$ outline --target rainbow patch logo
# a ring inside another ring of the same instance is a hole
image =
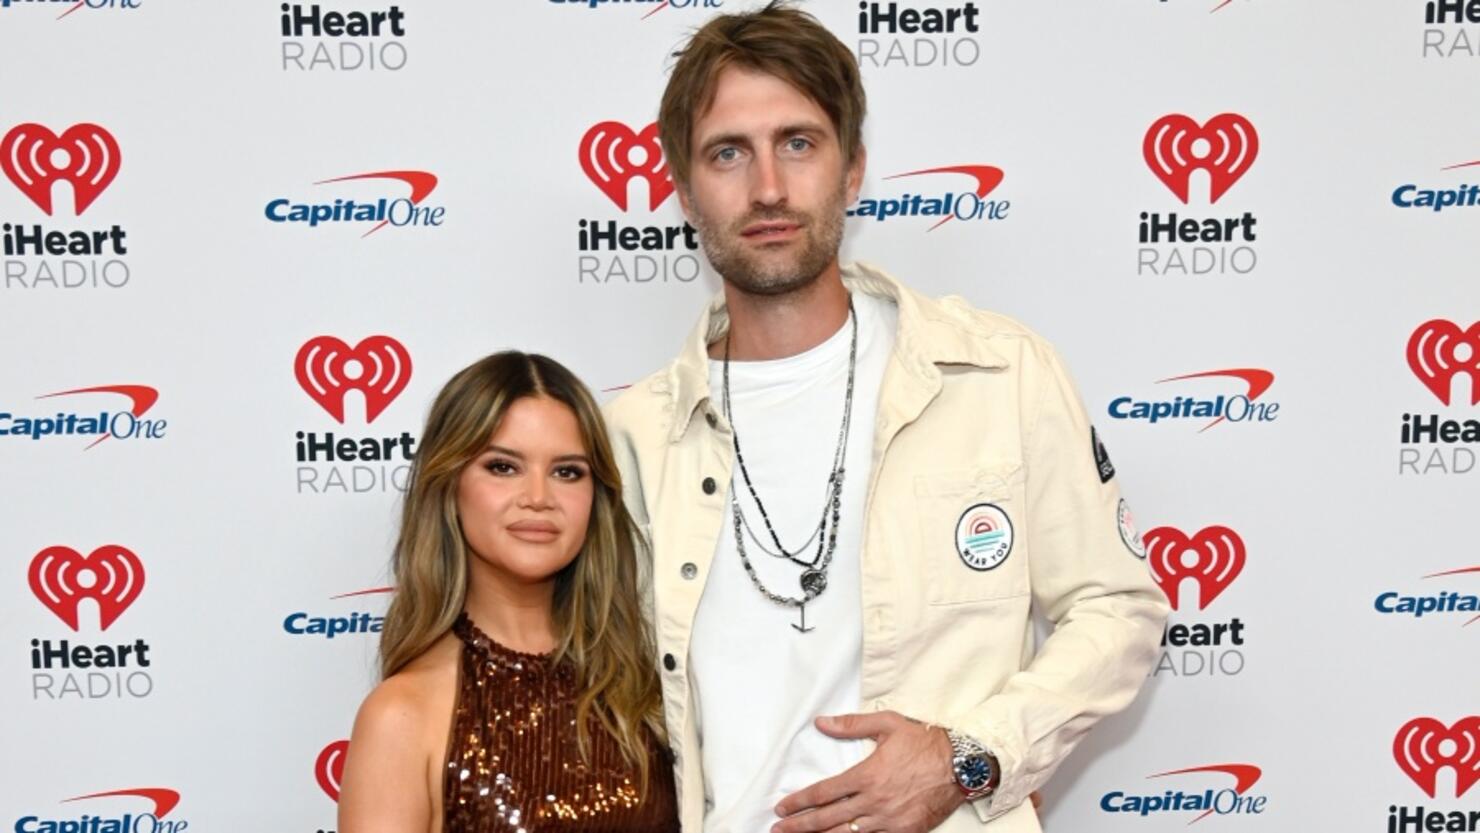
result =
[[[1132,514],[1125,500],[1120,499],[1117,510],[1117,524],[1122,541],[1134,557],[1145,560],[1147,554],[1145,543],[1141,535],[1137,530]]]
[[[989,503],[980,503],[972,506],[963,513],[957,523],[955,537],[957,552],[965,564],[974,570],[983,571],[994,569],[1005,561],[1011,553],[1014,535],[1013,526],[1006,512],[996,505]]]

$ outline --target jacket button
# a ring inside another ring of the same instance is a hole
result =
[[[713,495],[717,489],[716,481],[711,477],[707,477],[701,482],[702,489],[706,495]]]
[[[711,410],[705,414],[706,421],[710,428],[716,428],[718,420],[716,416]]]
[[[697,565],[690,562],[682,565],[681,570],[681,574],[684,579],[691,580],[697,576],[698,570]]]
[[[677,664],[675,658],[671,653],[664,654],[663,662],[664,668],[670,672],[675,670]]]

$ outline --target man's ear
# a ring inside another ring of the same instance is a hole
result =
[[[692,225],[691,197],[689,187],[684,183],[674,180],[675,190],[685,221]]]
[[[865,148],[861,143],[857,148],[853,159],[848,168],[846,176],[846,184],[847,204],[851,205],[858,200],[865,174],[867,153]]]

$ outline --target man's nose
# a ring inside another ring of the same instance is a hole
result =
[[[751,198],[754,204],[771,206],[785,203],[787,198],[785,178],[781,167],[772,153],[758,153],[752,169]]]

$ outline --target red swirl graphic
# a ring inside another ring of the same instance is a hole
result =
[[[181,797],[177,791],[165,788],[135,788],[94,793],[66,799],[61,803],[67,803],[75,801],[107,797],[130,796],[142,798],[153,803],[154,808],[151,814],[156,819],[164,819],[178,804]],[[184,829],[183,824],[180,829]]]
[[[157,389],[148,386],[136,385],[114,385],[112,386],[98,386],[68,390],[39,396],[38,399],[44,399],[77,394],[96,393],[119,394],[133,401],[129,413],[136,418],[143,416],[158,401],[159,395]],[[111,433],[105,433],[83,450],[89,450],[111,437]]]
[[[979,199],[984,198],[1004,181],[1005,173],[1001,168],[985,165],[959,165],[932,168],[902,173],[884,177],[885,180],[929,174],[955,174],[968,176],[975,180],[976,186],[972,193]],[[955,218],[955,213],[947,213],[946,216],[930,227],[927,232],[932,231]]]
[[[1257,765],[1238,763],[1227,763],[1186,768],[1154,774],[1147,777],[1152,779],[1166,776],[1214,772],[1229,775],[1235,779],[1234,791],[1240,795],[1245,794],[1262,776],[1262,769]],[[1210,808],[1192,820],[1189,825],[1200,821],[1213,813],[1214,809]]]
[[[414,205],[419,205],[436,187],[439,181],[437,176],[430,172],[414,170],[393,170],[349,175],[324,180],[314,183],[318,185],[348,181],[388,179],[402,182],[411,188],[410,202]],[[390,220],[383,220],[363,234],[362,238],[367,237],[387,225]]]

